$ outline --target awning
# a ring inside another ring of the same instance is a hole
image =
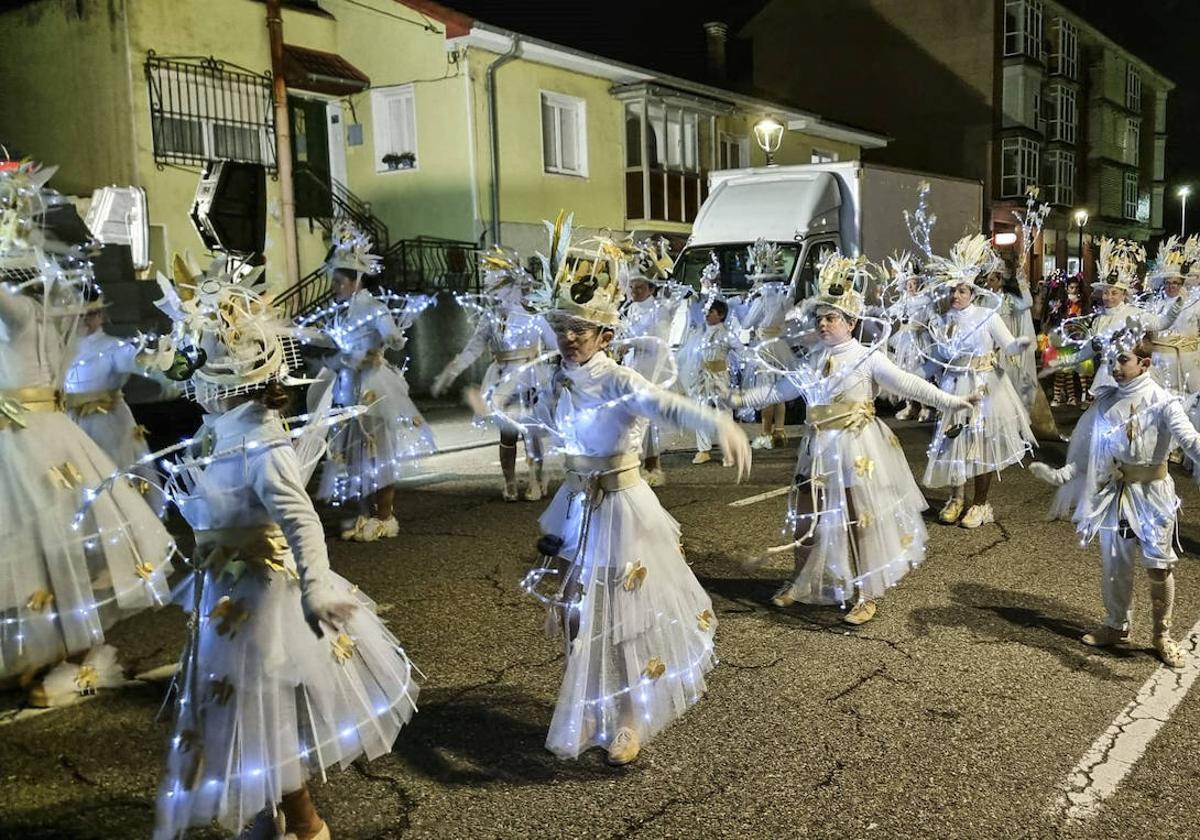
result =
[[[296,89],[338,96],[342,96],[360,92],[370,87],[370,79],[361,71],[337,54],[285,44],[283,60],[284,77],[288,87]]]

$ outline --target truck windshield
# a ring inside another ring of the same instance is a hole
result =
[[[730,291],[746,291],[753,284],[746,276],[749,243],[706,246],[692,246],[685,249],[674,268],[674,277],[677,281],[689,284],[698,290],[702,272],[710,262],[712,254],[716,253],[721,269],[721,288]],[[783,257],[784,275],[790,280],[800,251],[800,245],[794,242],[779,243]]]

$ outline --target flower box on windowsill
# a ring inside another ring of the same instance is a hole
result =
[[[416,168],[416,158],[413,153],[407,152],[406,153],[396,154],[389,153],[383,156],[382,161],[386,166],[388,171],[412,170]]]

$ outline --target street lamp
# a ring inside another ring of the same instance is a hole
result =
[[[766,155],[767,166],[775,166],[774,153],[779,149],[784,131],[784,125],[769,117],[761,120],[754,126],[754,132],[758,143]]]
[[[1185,185],[1180,187],[1176,193],[1181,200],[1181,221],[1180,236],[1182,239],[1185,235],[1186,219],[1186,207],[1187,199],[1190,194],[1191,190],[1190,186]]]
[[[1086,271],[1084,260],[1083,238],[1084,234],[1084,230],[1089,218],[1088,212],[1083,208],[1074,212],[1074,220],[1078,228],[1079,273],[1081,277],[1085,275]]]

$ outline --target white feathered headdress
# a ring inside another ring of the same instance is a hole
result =
[[[382,258],[372,253],[373,242],[368,236],[351,223],[343,220],[336,224],[333,231],[331,252],[325,264],[326,271],[344,270],[364,274],[377,274],[382,268]]]
[[[1097,280],[1092,284],[1093,288],[1111,287],[1130,293],[1135,290],[1140,265],[1145,261],[1146,255],[1144,247],[1139,243],[1130,240],[1101,237],[1099,241],[1099,254],[1097,260]]]
[[[747,278],[756,281],[772,279],[784,279],[783,254],[779,244],[768,242],[763,238],[758,238],[747,250],[748,271],[746,273]]]
[[[963,237],[953,245],[948,258],[937,256],[931,258],[929,268],[935,282],[939,284],[953,287],[965,283],[978,285],[980,279],[996,271],[1003,270],[1003,262],[993,249],[988,237],[982,233]]]

